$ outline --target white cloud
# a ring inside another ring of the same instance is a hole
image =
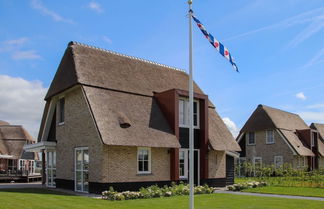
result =
[[[324,109],[324,103],[320,104],[316,104],[307,106],[308,109]]]
[[[272,24],[259,28],[240,34],[228,38],[223,40],[224,41],[232,40],[254,34],[260,32],[268,30],[270,30],[278,28],[287,28],[296,25],[302,24],[309,23],[308,27],[307,27],[296,35],[290,42],[287,47],[294,47],[311,37],[316,34],[321,30],[324,28],[324,14],[323,16],[324,11],[324,7],[321,7],[316,9],[301,13],[292,17],[288,18],[285,19],[276,23]]]
[[[103,9],[100,4],[94,1],[93,1],[89,3],[87,7],[92,10],[98,13],[102,13],[103,11]]]
[[[73,20],[69,19],[63,17],[57,13],[49,9],[42,4],[41,0],[31,0],[31,7],[36,10],[37,10],[42,13],[42,14],[50,17],[55,21],[59,22],[63,22],[71,24],[74,24],[75,22]]]
[[[299,113],[298,113],[303,119],[309,121],[311,124],[312,122],[319,123],[324,123],[324,112],[301,112]]]
[[[12,54],[12,58],[16,60],[29,59],[40,59],[41,57],[42,56],[38,55],[36,51],[32,50],[29,50],[25,51],[16,51]]]
[[[112,44],[112,40],[108,37],[107,36],[103,36],[103,38],[102,38],[104,42],[109,43],[107,44]]]
[[[29,81],[22,78],[17,77],[13,77],[6,75],[0,75],[0,119],[8,122],[12,124],[23,125],[29,132],[32,136],[36,137],[38,133],[39,128],[42,114],[45,102],[43,100],[48,89],[44,87],[40,81]]]
[[[296,98],[303,100],[306,100],[306,97],[303,92],[298,92],[300,93],[295,94]]]
[[[3,44],[8,45],[20,45],[25,44],[28,40],[28,38],[26,37],[22,37],[18,39],[14,39],[8,40],[3,42]]]
[[[303,67],[309,67],[315,64],[321,63],[324,62],[324,47],[316,53],[314,57],[312,57],[312,59]]]
[[[231,120],[229,119],[231,118],[225,117],[221,119],[223,120],[223,121],[234,137],[238,137],[237,136],[239,132],[239,131],[235,123]]]

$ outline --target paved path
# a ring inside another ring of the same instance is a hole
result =
[[[42,182],[32,182],[28,183],[0,183],[0,189],[15,188],[41,188],[43,187],[41,183]]]
[[[310,197],[300,196],[286,195],[272,194],[254,193],[245,192],[241,192],[225,191],[218,190],[214,193],[222,193],[227,194],[242,195],[253,196],[270,197],[284,198],[293,199],[298,199],[309,200],[313,200],[324,201],[324,198],[318,197]]]

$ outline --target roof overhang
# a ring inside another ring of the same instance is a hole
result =
[[[40,152],[42,150],[56,149],[56,142],[47,141],[43,141],[41,142],[40,142],[33,144],[24,145],[23,149],[28,152]]]
[[[239,158],[240,156],[241,155],[237,152],[230,151],[226,151],[226,155],[228,155],[235,158]]]

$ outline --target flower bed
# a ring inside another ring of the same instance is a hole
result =
[[[233,191],[239,191],[250,188],[262,187],[268,185],[266,184],[268,183],[264,182],[250,181],[252,182],[248,182],[236,184],[228,186],[227,185],[228,190]]]
[[[190,185],[181,183],[177,185],[173,183],[170,187],[166,185],[162,188],[161,188],[156,185],[155,185],[145,188],[142,187],[138,192],[131,191],[117,192],[111,187],[110,187],[108,191],[106,191],[102,192],[102,199],[111,200],[121,200],[138,199],[153,198],[164,197],[168,197],[182,195],[188,195],[189,193],[189,186]],[[202,186],[198,186],[194,187],[194,193],[197,194],[209,194],[214,192],[215,188],[206,185]]]

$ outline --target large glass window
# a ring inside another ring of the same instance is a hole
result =
[[[189,127],[189,100],[186,98],[180,98],[179,103],[179,126],[182,127]],[[194,126],[196,128],[200,127],[199,126],[199,103],[198,101],[194,101],[193,108]]]
[[[266,133],[266,144],[273,144],[274,142],[274,131],[272,130],[267,130]]]
[[[59,124],[64,124],[65,116],[65,98],[63,97],[64,98],[60,98],[59,101]]]
[[[19,170],[25,170],[26,164],[26,160],[20,159],[19,162]]]
[[[188,150],[186,149],[180,149],[179,152],[179,174],[180,178],[187,178],[188,176]]]
[[[88,192],[89,190],[89,171],[88,173],[89,167],[89,154],[88,149],[87,147],[84,147],[80,148],[76,148],[75,151],[75,190],[77,191],[84,192]]]
[[[138,150],[137,154],[138,168],[138,173],[150,173],[151,171],[151,152],[150,148],[145,148],[139,147]]]
[[[51,187],[55,187],[56,186],[55,182],[56,174],[56,152],[54,151],[47,151],[46,154],[46,172],[47,182],[47,186]]]
[[[246,136],[247,136],[247,139],[248,145],[255,145],[255,132],[248,132]]]
[[[11,172],[13,172],[17,170],[17,160],[9,159],[8,160],[8,170]]]

